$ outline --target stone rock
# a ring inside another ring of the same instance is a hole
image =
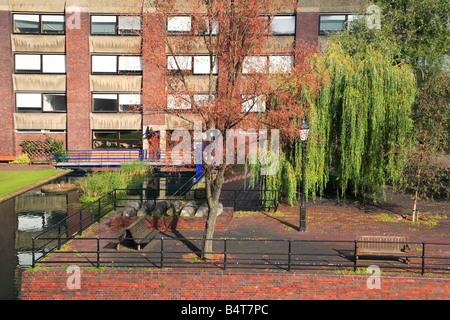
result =
[[[218,211],[217,216],[219,216],[223,211],[223,205],[224,204],[220,203],[218,205]]]
[[[166,214],[166,210],[168,209],[168,202],[166,201],[162,201],[158,203],[155,208],[152,212],[152,215],[155,216],[161,216]]]
[[[209,211],[209,208],[207,203],[205,202],[206,203],[201,204],[196,211],[194,217],[203,217],[207,215]]]
[[[127,206],[130,207],[134,208],[137,212],[141,206],[141,201],[137,200],[135,201],[130,202]]]
[[[206,202],[201,205],[200,205],[195,214],[195,217],[202,217],[207,216],[209,212],[209,208],[207,203]],[[223,211],[223,205],[224,204],[220,203],[218,205],[218,211],[217,216],[219,216]]]
[[[132,217],[136,216],[139,209],[141,205],[141,202],[139,201],[132,201],[125,207],[122,213],[122,216],[125,217]]]
[[[172,200],[169,205],[168,210],[167,208],[166,214],[170,216],[174,216],[179,214],[183,206],[182,201],[180,200]]]
[[[182,217],[189,217],[194,215],[197,208],[197,205],[195,201],[193,200],[188,202],[187,202],[182,209],[180,215]]]
[[[155,201],[153,200],[149,200],[145,202],[144,202],[139,210],[138,209],[137,215],[138,217],[142,217],[147,215],[151,215],[153,210],[155,209]]]

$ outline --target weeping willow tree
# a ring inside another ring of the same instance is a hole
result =
[[[409,142],[408,134],[412,127],[411,108],[416,94],[415,78],[413,70],[406,64],[394,64],[388,53],[377,51],[369,47],[363,52],[350,56],[339,44],[331,43],[323,55],[312,60],[312,67],[318,72],[328,73],[331,77],[331,81],[325,82],[318,94],[311,94],[304,86],[300,89],[286,83],[291,99],[307,101],[308,107],[306,113],[307,121],[310,126],[310,136],[308,140],[306,162],[306,192],[314,197],[322,195],[330,179],[330,169],[335,178],[338,197],[345,197],[346,191],[351,191],[373,201],[379,201],[387,178],[395,184],[401,181],[406,152]],[[250,165],[247,169],[252,171],[250,185],[268,189],[282,190],[290,205],[299,197],[297,192],[301,179],[301,141],[294,140],[282,146],[278,174],[271,176],[259,176],[259,165]]]

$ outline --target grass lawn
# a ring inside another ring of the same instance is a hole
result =
[[[54,169],[50,170],[46,170],[26,171],[0,171],[0,197],[8,193],[23,187],[61,171],[63,171],[59,169]]]

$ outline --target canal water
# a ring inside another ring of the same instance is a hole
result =
[[[48,228],[54,225],[79,209],[80,205],[77,199],[80,194],[76,191],[61,193],[42,193],[41,186],[8,200],[0,203],[0,300],[13,300],[20,299],[21,276],[23,271],[31,266],[32,256],[32,238]],[[143,184],[150,194],[159,193],[159,189],[166,188],[171,190],[190,188],[193,182],[192,176],[196,173],[185,172],[181,173],[157,174],[148,179],[144,180]],[[49,184],[60,183],[72,183],[81,176],[75,172],[49,182]]]

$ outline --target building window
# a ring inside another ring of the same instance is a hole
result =
[[[132,35],[139,34],[141,30],[142,26],[141,17],[139,16],[119,16],[118,19],[119,19],[118,26],[118,32],[119,34],[128,35]]]
[[[242,112],[265,112],[266,110],[266,97],[263,95],[255,96],[251,96],[243,95],[242,98],[243,99],[242,106]]]
[[[16,93],[16,108],[18,112],[66,112],[67,108],[66,95],[65,93]]]
[[[119,130],[115,131],[93,131],[93,149],[142,149],[142,132],[138,131],[126,131]]]
[[[47,34],[64,34],[65,30],[65,20],[64,16],[48,15],[42,15],[41,18],[42,23],[42,27],[41,32]]]
[[[185,95],[181,94],[179,95],[168,95],[167,98],[167,108],[170,109],[191,109],[191,99],[189,95]]]
[[[189,16],[172,16],[168,18],[167,25],[167,31],[170,32],[176,32],[174,33],[183,32],[190,32],[192,27],[192,18]]]
[[[58,54],[15,54],[15,73],[41,73],[62,74],[66,73],[66,56]]]
[[[207,107],[209,100],[209,95],[205,93],[198,93],[191,96],[187,94],[179,94],[175,95],[169,94],[167,97],[167,109],[177,109],[186,110],[192,108],[192,103],[196,107]],[[214,103],[215,99],[215,96],[212,96],[212,100],[211,103]]]
[[[192,56],[168,56],[168,67],[167,65],[168,70],[186,70],[191,71],[192,69]]]
[[[118,103],[119,101],[119,112],[133,112],[140,111],[141,109],[142,103],[142,99],[140,94],[119,94]]]
[[[201,55],[197,56],[194,56],[193,59],[193,71],[192,69],[193,74],[209,74],[211,70],[211,57],[208,55]],[[214,59],[214,64],[212,72],[213,74],[217,74],[218,72],[218,63],[217,59]]]
[[[43,111],[46,112],[66,112],[67,105],[66,98],[66,94],[43,94]]]
[[[266,71],[267,69],[267,56],[247,56],[244,60],[242,67],[242,73],[246,74],[251,73],[262,73]]]
[[[140,34],[142,26],[141,17],[139,16],[108,16],[92,15],[91,18],[91,34],[96,35],[136,35]]]
[[[291,72],[293,65],[293,57],[290,55],[274,55],[270,56],[249,56],[244,59],[242,71],[245,74],[257,73],[261,73],[269,71],[269,73],[284,72]]]
[[[320,15],[319,30],[319,35],[325,35],[330,33],[344,31],[347,25],[352,22],[355,18],[355,16],[350,14],[340,14],[336,15]]]
[[[284,56],[277,56],[273,55],[275,56],[269,56],[269,73],[284,72],[289,72],[292,70],[294,63],[293,56],[288,55]]]
[[[167,56],[167,69],[171,71],[186,71],[196,75],[202,75],[210,73],[211,65],[211,57],[208,55],[197,55],[195,56],[182,55],[178,56]],[[218,61],[219,60],[215,59],[213,71],[213,75],[218,73]]]
[[[296,20],[295,16],[274,16],[270,24],[270,28],[271,32],[275,35],[291,35],[295,34],[295,26]]]
[[[143,66],[142,65],[142,58],[139,56],[126,56],[104,55],[92,55],[92,74],[137,74],[142,73]]]
[[[93,112],[137,112],[141,111],[142,101],[141,95],[138,93],[122,93],[118,94],[114,93],[106,93],[102,94],[98,93],[94,93],[92,96],[92,108]]]
[[[13,14],[13,27],[14,33],[37,34],[65,34],[65,19],[64,15],[50,14]]]

